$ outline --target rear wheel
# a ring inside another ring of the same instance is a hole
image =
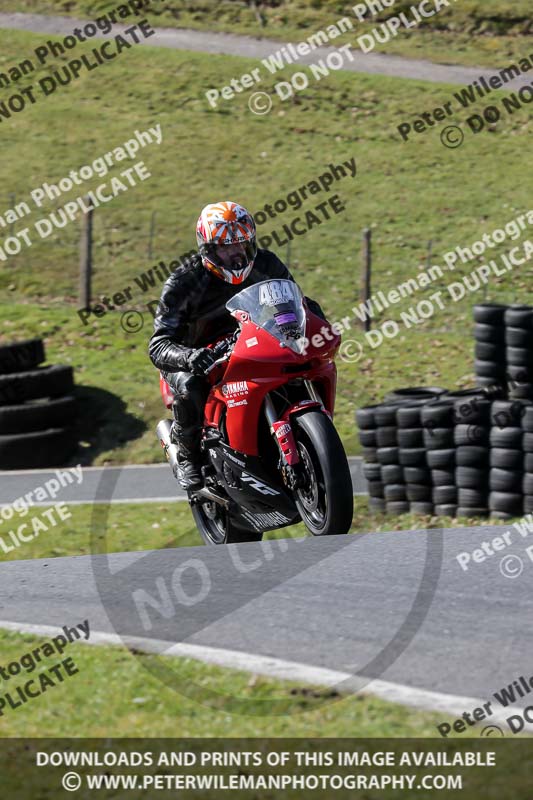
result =
[[[238,528],[232,523],[226,510],[222,505],[210,500],[200,503],[191,504],[192,514],[198,529],[205,543],[209,545],[215,545],[235,543],[250,541],[260,541],[262,537],[262,532],[249,531]]]
[[[351,525],[353,516],[353,490],[349,466],[342,443],[332,422],[324,413],[317,411],[310,411],[302,415],[295,417],[293,421],[298,450],[305,473],[305,485],[294,492],[295,501],[303,522],[314,536],[342,534],[347,533]]]

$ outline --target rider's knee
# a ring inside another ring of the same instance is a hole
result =
[[[175,383],[175,394],[177,398],[187,400],[192,397],[205,393],[206,383],[203,377],[186,372],[182,372],[177,375]]]

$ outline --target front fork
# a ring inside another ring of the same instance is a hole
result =
[[[282,478],[289,489],[293,490],[304,487],[306,483],[305,471],[299,455],[296,440],[290,422],[290,410],[285,419],[280,420],[277,415],[271,398],[266,394],[264,401],[265,414],[271,433],[275,439],[280,453]],[[306,380],[305,384],[311,399],[295,406],[294,411],[300,407],[305,408],[310,404],[319,404],[324,409],[322,400],[311,381]]]
[[[318,391],[312,381],[308,380],[304,380],[305,385],[311,398],[316,402],[320,404],[322,410],[331,420],[332,416],[328,410],[324,406],[323,401]]]

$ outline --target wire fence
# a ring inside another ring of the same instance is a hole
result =
[[[174,214],[168,209],[145,209],[132,213],[126,208],[108,208],[100,205],[93,214],[92,246],[94,265],[93,294],[107,287],[113,275],[124,277],[124,265],[135,263],[138,274],[162,261],[178,260],[195,248],[195,242],[192,236],[185,241],[169,222]],[[373,245],[374,253],[371,279],[371,293],[393,289],[395,280],[402,274],[405,279],[416,274],[416,269],[426,269],[442,261],[442,244],[436,240],[421,243],[411,242],[405,237],[390,237],[375,229]],[[492,278],[471,295],[473,302],[499,302],[510,304],[531,302],[531,281],[533,270],[528,265],[510,272],[501,279]],[[82,214],[78,218],[63,227],[55,227],[47,239],[56,251],[69,255],[72,266],[69,270],[69,282],[74,292],[77,288]],[[338,251],[346,262],[346,269],[352,274],[353,300],[357,299],[360,285],[361,243],[361,231],[344,229],[338,241]],[[309,254],[308,244],[296,237],[272,246],[278,255],[294,273]],[[455,272],[445,273],[442,279],[423,290],[420,294],[431,293],[479,267],[484,259],[477,258],[466,266],[458,262]],[[392,271],[383,254],[399,246],[406,247],[403,260],[409,263]],[[12,192],[0,196],[3,219],[9,209],[14,209],[25,199]],[[24,216],[0,229],[0,238],[12,236],[24,225]],[[63,202],[49,203],[43,217],[58,211]],[[508,249],[505,243],[498,251],[485,254],[489,258],[497,258],[499,252]],[[15,259],[9,265],[15,275],[20,262]],[[40,268],[38,260],[32,259],[32,271]],[[35,222],[35,211],[31,220]]]
[[[134,249],[136,257],[141,265],[165,257],[169,258],[182,251],[187,251],[182,240],[157,210],[148,210],[140,216],[137,211],[130,219],[123,211],[118,213],[104,207],[100,207],[94,210],[92,238],[96,264],[98,269],[111,270],[122,262],[126,256]],[[1,212],[4,223],[0,228],[0,240],[15,236],[24,227],[31,227],[39,218],[38,213],[35,209],[31,209],[31,218],[23,209],[27,201],[25,197],[18,198],[14,192],[6,195],[0,195]],[[41,235],[42,240],[50,242],[63,253],[71,253],[73,258],[77,263],[83,215],[80,211],[77,218],[61,227],[55,225],[48,235]],[[47,218],[58,211],[64,203],[50,202],[42,212],[42,219]],[[6,218],[13,218],[7,211],[13,209],[19,218],[8,222]],[[8,265],[16,269],[18,261],[14,260]],[[39,238],[34,235],[32,239],[39,243]]]

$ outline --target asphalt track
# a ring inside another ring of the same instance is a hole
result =
[[[13,623],[63,627],[89,619],[91,631],[152,640],[156,652],[173,646],[215,649],[243,655],[241,667],[252,669],[254,656],[334,671],[344,676],[364,676],[354,681],[353,690],[373,681],[414,689],[454,698],[457,714],[466,698],[491,699],[493,694],[523,674],[527,680],[533,671],[532,593],[533,560],[526,555],[527,541],[519,539],[510,547],[463,572],[456,558],[459,552],[471,550],[503,531],[502,527],[479,527],[453,530],[407,531],[273,542],[214,548],[178,548],[155,551],[7,562],[0,565],[0,627]],[[516,578],[504,577],[501,556],[519,555],[524,572]],[[533,690],[514,705],[533,704]],[[161,601],[163,585],[170,589],[169,606]],[[138,600],[150,595],[158,604]]]
[[[489,77],[493,71],[486,67],[475,68],[460,66],[435,64],[425,60],[411,59],[377,53],[362,53],[356,45],[357,30],[354,30],[352,60],[346,58],[342,70],[358,73],[375,74],[446,84],[470,84],[482,75]],[[158,27],[154,36],[140,42],[142,46],[153,46],[190,51],[246,57],[255,60],[266,57],[278,51],[285,43],[263,38],[214,32]],[[65,36],[71,34],[74,28],[82,26],[89,21],[69,17],[16,13],[0,13],[0,28],[24,30],[31,32]],[[336,49],[332,47],[317,47],[309,55],[300,57],[297,64],[317,63]],[[530,83],[527,72],[506,85],[508,89],[517,89]],[[115,25],[109,35],[98,34],[98,38],[110,38],[139,21],[138,17],[128,25]],[[241,74],[221,74],[220,88],[231,80]],[[271,74],[264,68],[265,77]],[[256,87],[261,90],[261,82]],[[305,39],[304,31],[301,40]],[[311,30],[308,35],[316,32]]]
[[[110,502],[117,503],[146,502],[171,502],[185,499],[186,495],[177,484],[168,465],[164,463],[160,465],[130,465],[122,467],[82,468],[82,483],[77,483],[76,479],[60,488],[55,500],[73,504],[109,502],[97,499],[98,488],[104,477],[115,484]],[[7,471],[0,472],[0,505],[9,503],[53,479],[57,479],[57,473],[69,472],[67,467],[63,469]],[[362,473],[362,458],[352,457],[349,461],[354,490],[354,494],[367,494],[366,482]],[[50,499],[34,504],[38,506],[50,506]]]

